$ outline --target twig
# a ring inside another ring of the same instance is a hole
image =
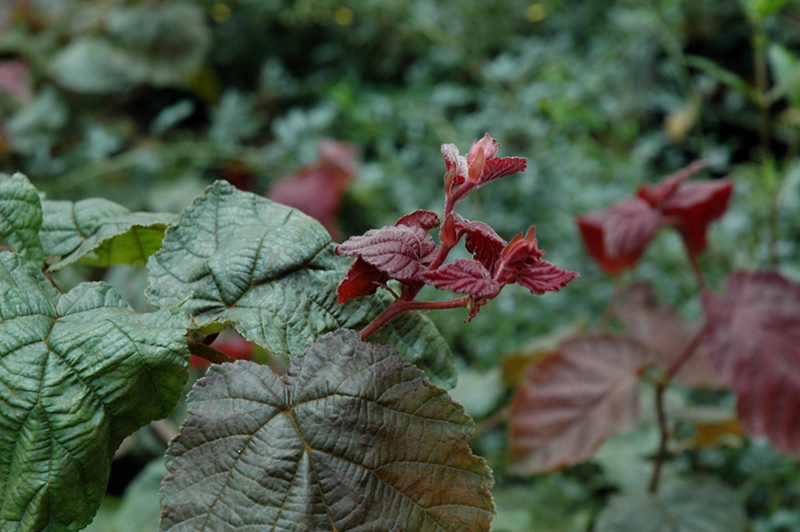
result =
[[[386,310],[360,331],[361,338],[365,340],[396,316],[404,312],[414,310],[434,310],[467,307],[473,305],[473,299],[471,295],[467,295],[462,297],[450,300],[442,301],[418,301],[399,299],[390,305]]]
[[[190,353],[206,360],[212,363],[219,364],[226,362],[233,362],[236,360],[225,353],[203,343],[203,342],[190,338],[186,338]]]

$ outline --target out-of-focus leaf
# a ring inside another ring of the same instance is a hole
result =
[[[322,334],[342,328],[362,328],[389,305],[391,297],[387,294],[338,304],[336,290],[351,260],[334,254],[329,234],[318,222],[298,211],[253,194],[239,191],[226,182],[218,181],[185,210],[178,223],[167,230],[162,249],[150,258],[148,298],[158,307],[188,298],[182,307],[190,317],[193,329],[212,330],[230,321],[242,336],[274,353],[291,358],[301,353]],[[420,314],[406,314],[393,320],[373,337],[376,342],[387,340],[408,360],[425,369],[433,381],[453,387],[456,376],[454,359],[432,322]]]
[[[94,94],[109,94],[130,89],[138,80],[136,76],[130,70],[129,58],[124,53],[102,38],[98,37],[85,37],[71,43],[62,49],[52,58],[49,69],[52,77],[63,88],[76,92]]]
[[[760,24],[767,18],[777,13],[792,0],[745,0],[741,3],[744,5],[746,12],[754,22]]]
[[[597,532],[743,532],[746,527],[746,520],[744,512],[735,495],[727,486],[711,478],[699,476],[671,482],[665,482],[658,494],[638,493],[625,494],[615,497],[607,507],[599,514],[595,528]]]
[[[728,179],[683,184],[663,203],[663,211],[666,216],[674,216],[678,218],[677,227],[683,236],[685,242],[690,253],[695,254],[702,252],[707,247],[707,229],[709,224],[720,217],[726,212],[733,189],[732,181]]]
[[[0,244],[7,246],[30,260],[40,268],[44,263],[44,255],[39,237],[39,230],[42,224],[42,207],[38,191],[23,174],[17,173],[10,177],[0,175]]]
[[[111,287],[102,283],[84,283],[61,296],[36,267],[14,253],[0,253],[0,394],[7,399],[0,413],[0,530],[77,530],[88,524],[101,504],[114,452],[124,437],[153,420],[165,417],[176,404],[188,375],[186,368],[188,361],[184,321],[176,313],[164,310],[151,314],[136,314]]]
[[[779,43],[771,42],[767,51],[771,69],[776,81],[776,85],[770,92],[770,96],[774,97],[785,94],[790,104],[796,108],[800,108],[800,60],[790,51]]]
[[[672,309],[659,302],[650,283],[637,283],[630,288],[616,307],[617,315],[632,336],[653,353],[655,362],[665,370],[678,357],[682,354],[700,331],[701,324],[685,321]],[[711,366],[703,349],[699,345],[692,356],[675,375],[675,379],[690,386],[716,388],[725,386]]]
[[[738,92],[753,102],[757,102],[757,93],[746,81],[737,74],[724,68],[715,62],[705,57],[692,55],[687,55],[685,58],[688,65],[706,74],[721,83]]]
[[[158,531],[161,512],[158,493],[167,471],[162,458],[158,458],[147,465],[126,488],[124,495],[115,517],[113,532],[154,532]]]
[[[800,455],[800,434],[797,423],[797,413],[800,409],[800,366],[797,361],[800,350],[800,285],[774,272],[737,272],[728,277],[727,292],[724,296],[707,295],[703,301],[709,328],[704,342],[712,363],[720,374],[732,387],[738,398],[738,412],[741,420],[750,435],[767,436],[778,448]]]
[[[555,470],[589,458],[611,432],[633,428],[638,419],[638,376],[650,359],[644,348],[633,340],[611,336],[586,336],[566,342],[553,354],[531,367],[513,401],[510,426],[513,469],[521,473],[535,473]]]
[[[493,476],[483,460],[471,454],[466,441],[474,429],[470,419],[443,391],[426,380],[419,370],[401,360],[392,348],[365,343],[352,331],[341,331],[325,336],[292,361],[283,379],[266,367],[245,361],[213,367],[195,386],[188,401],[189,416],[167,452],[168,474],[160,495],[164,508],[161,531],[229,531],[245,526],[253,530],[293,529],[340,530],[488,531],[494,510],[489,491]]]
[[[12,61],[0,61],[0,95],[4,92],[12,95],[16,100],[24,102],[29,101],[32,96],[32,90],[28,64],[23,61],[16,60]]]
[[[497,508],[497,516],[492,525],[492,532],[574,532],[587,530],[592,519],[593,511],[589,502],[589,490],[574,480],[558,475],[551,475],[543,478],[535,484],[524,486],[499,487],[492,490]]]
[[[114,264],[145,265],[149,256],[159,250],[167,226],[178,218],[170,213],[132,213],[123,206],[104,199],[88,199],[76,202],[47,200],[42,203],[44,215],[40,236],[46,255],[62,257],[48,268],[54,271],[77,261],[94,266],[106,266]]]

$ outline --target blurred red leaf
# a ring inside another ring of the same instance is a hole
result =
[[[351,237],[345,242],[336,247],[336,253],[342,255],[358,255],[366,262],[395,279],[403,281],[414,281],[419,280],[419,276],[423,268],[422,264],[432,260],[437,248],[435,243],[425,230],[412,226],[400,225],[371,230],[363,235]]]
[[[541,360],[529,369],[512,403],[510,427],[513,467],[515,471],[526,474],[551,471],[588,459],[612,431],[632,429],[638,421],[638,376],[648,363],[648,355],[643,347],[635,340],[605,335],[578,338],[564,343],[557,352]]]
[[[248,360],[252,359],[253,353],[254,345],[230,329],[223,332],[217,340],[212,345],[217,349],[236,359],[241,359]],[[202,369],[208,367],[211,363],[203,358],[191,354],[190,361],[190,367],[196,369]]]
[[[356,159],[358,150],[353,144],[330,141],[322,141],[318,148],[320,163],[315,166],[300,170],[296,173],[275,183],[266,196],[272,200],[298,209],[320,221],[330,233],[334,241],[338,241],[342,235],[335,222],[343,193],[357,171]]]
[[[666,216],[670,217],[674,216],[678,218],[676,225],[683,237],[690,253],[695,255],[703,251],[707,246],[707,229],[709,224],[720,217],[726,212],[733,189],[733,184],[728,178],[723,180],[692,183],[680,186],[663,204],[663,211]]]
[[[28,102],[32,97],[32,88],[28,65],[23,61],[16,60],[12,61],[0,61],[0,92],[5,92],[12,95],[15,99],[21,102]]]
[[[704,343],[712,363],[722,376],[732,387],[738,398],[739,417],[750,435],[767,436],[780,449],[800,456],[800,327],[800,285],[774,272],[737,272],[728,277],[726,296],[706,295],[703,302],[708,322],[708,329]]]
[[[683,319],[671,308],[659,302],[650,284],[643,282],[634,285],[626,292],[616,310],[617,315],[631,336],[651,351],[657,364],[665,369],[684,352],[700,331],[702,324],[698,322],[690,322]],[[675,376],[677,381],[690,386],[710,388],[726,387],[711,366],[704,350],[699,346],[693,355],[681,368]]]
[[[497,296],[503,285],[493,280],[489,272],[478,260],[458,258],[436,270],[425,272],[423,276],[426,282],[439,289],[450,289],[457,293],[471,294],[479,298],[491,298]]]

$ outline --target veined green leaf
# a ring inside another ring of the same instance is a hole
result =
[[[428,382],[421,371],[403,361],[392,348],[363,342],[355,331],[339,331],[323,337],[291,362],[284,378],[265,367],[245,360],[212,367],[191,392],[187,405],[189,416],[167,452],[168,475],[161,489],[162,531],[208,531],[339,530],[488,531],[494,510],[490,494],[492,475],[484,460],[472,454],[466,441],[473,431],[472,421],[444,390]]]
[[[37,190],[22,173],[15,173],[12,177],[0,176],[0,244],[7,246],[26,257],[40,267],[44,265],[44,255],[38,233],[43,220],[41,201]]]
[[[52,272],[77,261],[94,266],[107,266],[113,264],[145,264],[149,256],[159,249],[167,226],[176,220],[177,216],[167,213],[133,213],[123,206],[104,199],[86,199],[75,203],[68,201],[43,201],[44,219],[40,235],[46,255],[63,257],[49,267]]]
[[[47,530],[53,532],[78,530],[90,522],[104,495],[113,453],[123,438],[148,422],[166,416],[176,404],[187,377],[188,351],[185,338],[185,322],[176,312],[165,309],[153,314],[136,314],[111,287],[103,283],[85,283],[61,296],[36,267],[15,253],[0,253],[0,395],[6,400],[0,412],[0,529],[6,532]]]
[[[206,190],[167,232],[161,249],[148,261],[149,277],[148,299],[157,307],[188,298],[183,305],[190,317],[194,330],[211,330],[216,324],[232,322],[241,335],[274,353],[291,358],[301,353],[322,334],[343,328],[363,327],[389,305],[389,295],[362,299],[342,304],[337,303],[336,289],[352,259],[335,256],[328,232],[315,220],[298,211],[253,194],[239,191],[226,182],[218,181]],[[454,385],[457,373],[451,352],[431,321],[419,314],[407,314],[392,321],[373,338],[393,344],[406,359],[425,369],[432,380],[446,386]]]

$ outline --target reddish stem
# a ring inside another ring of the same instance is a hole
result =
[[[400,299],[391,304],[386,310],[360,331],[361,338],[365,340],[396,316],[406,311],[419,310],[433,310],[469,307],[472,303],[472,296],[467,295],[462,297],[450,300],[442,301],[412,301]]]

